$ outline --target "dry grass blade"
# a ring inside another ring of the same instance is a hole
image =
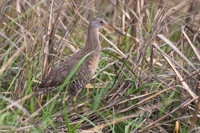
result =
[[[64,39],[66,38],[62,38],[58,35],[56,35],[54,36],[62,41],[65,41],[66,47],[71,51],[74,53],[78,52],[77,51],[77,50],[74,46],[69,44],[68,40]]]
[[[47,68],[49,62],[48,62],[50,57],[49,56],[49,52],[53,50],[52,49],[53,47],[49,45],[53,45],[51,43],[51,38],[49,37],[53,37],[51,35],[52,32],[53,34],[52,24],[53,26],[52,22],[53,20],[52,16],[53,18],[53,10],[54,0],[51,2],[50,8],[51,6],[50,10],[49,17],[48,23],[49,21],[48,25],[46,39],[47,39],[45,44],[43,52],[44,53],[43,57],[44,55],[42,66],[43,66],[42,69],[42,75],[44,75],[48,71]],[[41,76],[43,77],[45,76]]]
[[[184,87],[184,89],[188,91],[188,92],[192,97],[192,98],[196,99],[197,97],[197,95],[192,91],[188,85],[184,80],[183,78],[178,71],[171,61],[171,60],[167,58],[169,57],[167,57],[163,54],[164,57],[168,63],[169,63],[173,70],[175,72],[181,83]],[[153,44],[158,50],[162,51],[156,43],[153,43]]]
[[[115,46],[117,45],[115,45],[105,37],[102,35],[101,35],[109,44],[115,48],[119,55],[121,55],[123,57],[127,58],[127,56],[120,50]]]
[[[191,122],[189,129],[190,130],[192,130],[195,126],[195,124],[198,118],[198,116],[197,116],[200,109],[200,76],[199,74],[198,80],[199,80],[196,87],[197,92],[198,96],[198,99],[195,110],[192,117]]]
[[[20,104],[20,103],[21,102],[25,100],[26,100],[26,98],[22,100],[21,99],[20,102],[18,102],[16,102],[10,99],[0,95],[0,99],[2,99],[10,103],[12,103],[3,110],[0,110],[0,112],[1,114],[7,110],[8,109],[13,107],[14,106],[18,108],[20,110],[28,117],[30,116],[30,113],[21,105]]]
[[[197,1],[199,0],[183,0],[185,1],[181,2],[177,5],[176,5],[168,10],[165,17],[164,18],[168,16],[170,16],[175,13],[178,12],[179,12],[179,10],[193,2]]]
[[[31,120],[38,115],[39,115],[39,112],[45,108],[43,107],[46,107],[48,105],[60,95],[58,94],[55,95],[55,96],[42,106],[36,111],[27,118],[24,122],[27,122]]]
[[[188,100],[183,103],[179,106],[167,114],[158,119],[147,126],[143,128],[140,132],[143,132],[150,129],[151,127],[152,126],[160,121],[165,118],[169,116],[173,113],[180,109],[185,107],[187,105],[195,100],[197,99],[191,99],[193,100]]]
[[[163,35],[162,34],[158,34],[160,35],[156,35],[159,37],[163,40],[174,50],[181,56],[184,60],[196,70],[197,70],[193,64],[189,61],[190,60],[186,58],[180,51],[175,45],[174,47],[174,44]]]
[[[126,116],[112,120],[109,120],[109,122],[105,124],[102,124],[91,129],[88,130],[95,131],[97,130],[98,131],[103,129],[111,125],[114,125],[121,122],[132,118],[137,117],[137,115],[133,114]]]
[[[125,109],[119,111],[118,113],[121,113],[126,112],[132,109],[137,106],[145,103],[146,102],[147,102],[152,99],[156,97],[165,92],[169,91],[169,90],[173,88],[168,88],[166,89],[161,91],[156,93],[157,94],[152,94],[154,95],[150,96],[147,98],[143,100],[142,100],[139,102],[133,105],[128,107]]]
[[[7,69],[14,59],[16,57],[20,54],[20,52],[24,50],[26,46],[26,44],[24,44],[18,49],[17,50],[8,60],[0,69],[0,75]]]
[[[182,32],[188,41],[194,52],[198,58],[199,62],[200,60],[200,54],[196,47],[194,46],[186,33],[185,34],[184,27],[182,27]]]
[[[9,105],[3,109],[1,110],[0,111],[1,114],[14,106],[18,106],[19,107],[20,106],[19,103],[24,101],[30,98],[31,96],[32,98],[32,94],[30,94],[26,96],[14,102],[13,102]]]

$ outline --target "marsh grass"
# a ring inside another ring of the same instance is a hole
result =
[[[54,1],[49,0],[45,1],[31,0],[11,1],[1,0],[0,5],[1,9],[0,20],[0,97],[0,132],[67,132],[71,133],[78,132],[104,132],[120,133],[139,132],[173,132],[177,133],[196,132],[200,132],[199,110],[200,98],[199,82],[200,80],[200,38],[199,33],[200,21],[199,10],[200,0],[188,1],[179,1],[166,3],[159,1],[137,1],[133,0],[116,2],[103,0],[95,1],[58,0]],[[87,36],[88,21],[97,16],[102,16],[126,34],[124,37],[105,29],[101,31],[102,56],[96,73],[90,82],[89,93],[84,89],[79,95],[76,101],[77,108],[74,108],[74,104],[72,98],[67,96],[67,90],[65,86],[87,56],[81,60],[67,78],[63,84],[53,91],[40,97],[31,96],[49,69],[64,61],[66,58],[80,49],[84,46]]]

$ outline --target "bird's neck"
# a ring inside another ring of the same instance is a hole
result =
[[[100,52],[101,48],[101,45],[99,39],[99,29],[97,28],[90,28],[90,26],[88,30],[88,34],[87,41],[85,47],[88,51],[95,51]]]

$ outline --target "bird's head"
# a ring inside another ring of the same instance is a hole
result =
[[[95,17],[97,18],[92,19],[90,23],[90,27],[95,28],[101,29],[102,28],[107,28],[113,30],[118,33],[124,36],[124,34],[116,28],[108,23],[106,21],[99,17]]]
[[[98,17],[97,17],[93,19],[92,19],[90,23],[90,25],[91,27],[100,29],[105,27],[105,23],[106,23],[102,18]]]

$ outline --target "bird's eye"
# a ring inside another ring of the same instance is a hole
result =
[[[100,21],[101,25],[103,22],[104,21]]]

